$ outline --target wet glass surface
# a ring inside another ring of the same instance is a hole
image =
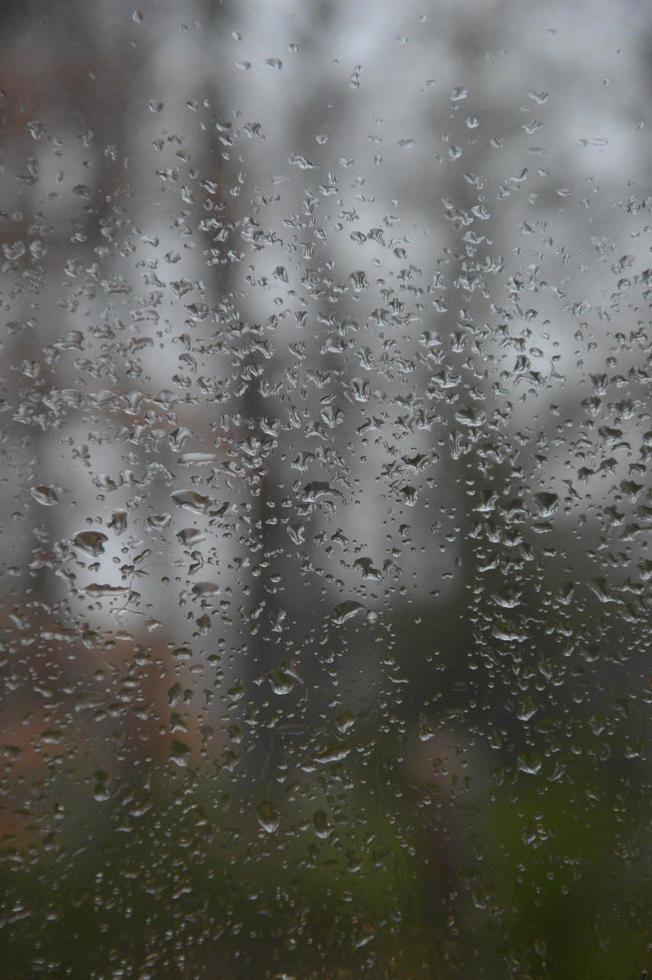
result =
[[[652,961],[650,849],[652,422],[650,106],[652,21],[644,3],[494,0],[143,1],[21,2],[0,9],[1,586],[0,609],[0,976],[4,979],[474,978],[536,980],[640,980]]]

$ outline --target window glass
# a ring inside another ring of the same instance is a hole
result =
[[[652,967],[650,837],[652,428],[650,103],[652,23],[639,2],[476,0],[68,0],[6,0],[0,14],[0,453],[0,747],[0,976],[148,980],[294,978],[487,978],[491,980],[639,980]]]

